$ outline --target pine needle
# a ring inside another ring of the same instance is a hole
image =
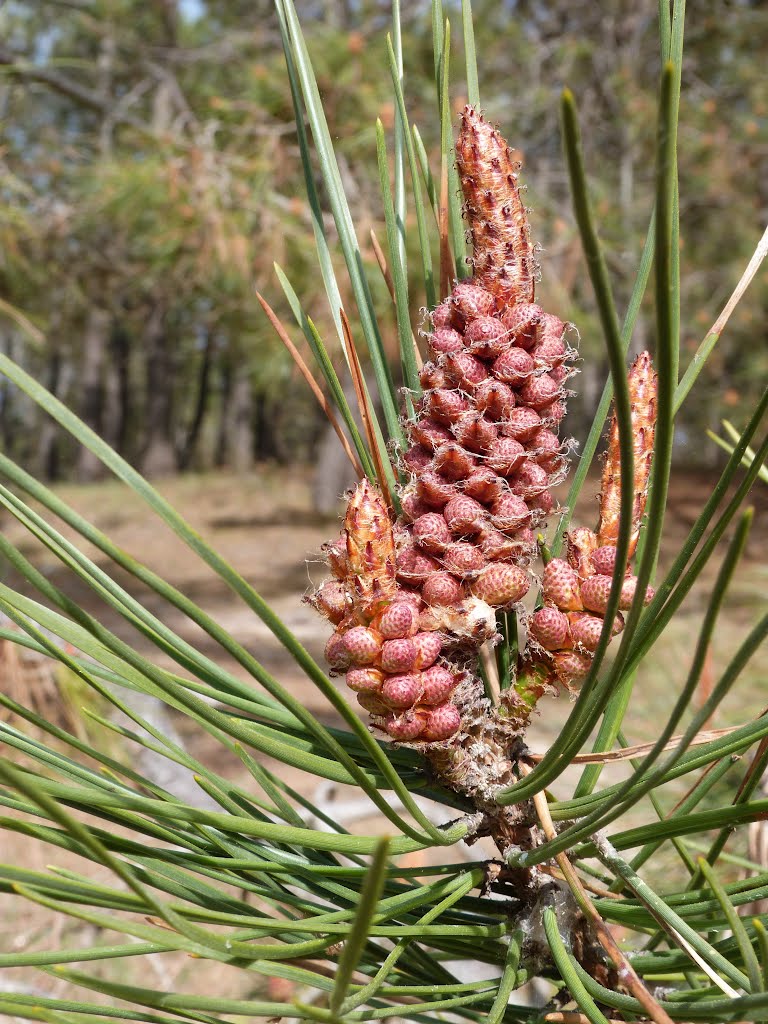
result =
[[[438,218],[439,232],[440,274],[440,284],[441,296],[447,296],[451,290],[451,280],[453,276],[453,258],[451,252],[449,236],[448,183],[448,164],[446,155],[444,154],[441,163],[440,196]]]
[[[392,499],[380,451],[373,427],[375,415],[371,405],[360,363],[347,316],[342,308],[340,312],[346,349],[354,387],[363,425],[373,460],[380,489],[388,506],[392,507]]]
[[[373,250],[379,267],[393,303],[396,303],[395,289],[394,282],[384,253],[378,240],[375,230],[371,227],[370,236]],[[424,361],[418,346],[415,336],[411,332],[411,336],[417,367],[419,370],[423,366]]]
[[[283,324],[260,293],[256,292],[257,298],[280,339],[283,343],[312,391],[325,415],[339,438],[340,442],[358,477],[362,478],[365,474],[362,466],[351,446],[340,422],[300,353],[290,338]]]
[[[377,238],[375,230],[371,227],[370,234],[371,241],[375,256],[388,290],[391,298],[395,301],[395,295],[394,282],[386,260],[386,257]]]

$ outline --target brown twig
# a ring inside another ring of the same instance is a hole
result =
[[[696,782],[692,784],[674,805],[665,816],[665,820],[674,816],[700,786],[705,782],[707,778],[718,765],[719,761],[713,761],[706,768]]]
[[[543,1020],[549,1024],[590,1024],[589,1018],[585,1015],[578,1012],[568,1011],[559,1011],[546,1014]],[[639,1021],[631,1022],[626,1022],[613,1018],[607,1018],[608,1024],[644,1024]]]
[[[349,322],[344,309],[340,309],[345,345],[353,383],[362,421],[375,467],[378,481],[382,494],[388,506],[392,507],[392,498],[389,488],[382,458],[373,426],[375,415],[371,406],[357,351],[354,342]]]
[[[565,853],[556,854],[555,859],[576,901],[594,929],[597,939],[616,969],[621,982],[630,994],[639,1002],[647,1016],[657,1024],[672,1024],[672,1020],[647,989],[619,947],[608,927],[599,914],[589,898],[579,877]],[[545,793],[541,791],[532,798],[540,824],[547,840],[555,839],[556,834]],[[532,770],[521,762],[521,770],[527,776]]]
[[[574,756],[571,764],[603,764],[631,759],[648,753],[654,747],[654,743],[649,742],[619,749],[613,751],[589,753]],[[731,727],[715,730],[701,731],[691,741],[689,746],[695,746],[707,743],[736,731],[743,726],[737,725]],[[683,737],[681,734],[671,738],[662,750],[674,749]],[[526,760],[535,763],[540,762],[545,755],[528,751],[526,755]]]
[[[762,765],[762,761],[768,746],[768,737],[763,737],[759,744],[757,749],[754,754],[749,766],[732,800],[732,805],[736,805],[739,801],[744,791],[752,785],[756,771]]]
[[[619,894],[581,879],[581,883],[586,890],[601,898],[614,900],[623,898]],[[547,865],[540,865],[539,870],[548,875],[561,881],[566,881],[565,876],[557,868]]]
[[[290,338],[283,324],[260,293],[256,292],[257,298],[280,339],[285,346],[318,402],[325,415],[339,438],[340,442],[358,477],[364,476],[364,470],[345,433],[333,409],[323,394],[311,371],[298,350]]]

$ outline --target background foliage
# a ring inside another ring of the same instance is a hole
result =
[[[254,300],[254,285],[267,295],[274,289],[273,260],[289,268],[296,289],[324,335],[331,317],[312,263],[312,233],[276,17],[271,4],[119,0],[15,2],[0,11],[0,104],[7,127],[0,165],[1,296],[29,320],[2,317],[0,343],[133,462],[151,473],[226,465],[241,469],[262,458],[303,459],[313,455],[321,420],[304,388],[293,386],[291,365]],[[543,299],[579,325],[585,362],[570,422],[577,437],[587,428],[606,369],[593,302],[568,198],[557,118],[557,95],[566,82],[579,98],[588,166],[600,170],[594,199],[621,309],[627,302],[652,190],[657,65],[656,1],[476,3],[476,35],[486,111],[520,147],[537,236],[547,263]],[[683,353],[694,352],[757,242],[768,208],[768,117],[761,58],[768,43],[768,21],[759,3],[699,3],[687,31],[680,174],[683,306],[697,312],[681,324]],[[318,80],[367,266],[375,267],[368,230],[385,237],[375,158],[375,118],[391,130],[395,114],[386,62],[387,4],[330,0],[297,5],[311,38]],[[688,460],[715,461],[716,448],[694,442],[725,413],[742,424],[766,369],[768,290],[763,277],[739,307],[709,366],[696,408],[686,409],[677,438]],[[6,388],[0,407],[2,446],[45,477],[99,475],[97,461],[56,436],[29,404]],[[434,96],[432,41],[428,5],[419,1],[402,12],[407,106],[433,159],[440,139],[431,109]],[[374,272],[374,299],[394,359],[397,338],[383,283]],[[460,33],[454,32],[453,111],[464,103]],[[653,326],[648,306],[640,314],[633,345],[646,346]],[[412,319],[418,319],[419,289],[412,287]],[[327,195],[319,196],[330,231]]]

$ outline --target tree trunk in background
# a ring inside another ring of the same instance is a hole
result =
[[[208,330],[198,372],[197,391],[194,410],[179,459],[179,468],[183,471],[189,469],[196,454],[196,450],[202,426],[209,403],[210,393],[210,380],[215,344],[215,336],[213,331]]]
[[[121,455],[131,456],[127,449],[131,438],[131,423],[132,399],[130,383],[130,360],[131,336],[124,326],[118,323],[114,326],[110,342],[109,401],[114,401],[113,432],[110,436],[110,441]]]
[[[229,413],[231,424],[229,435],[229,451],[228,464],[235,472],[247,472],[253,465],[253,427],[252,420],[253,414],[252,387],[250,369],[247,365],[237,364],[235,370]]]
[[[230,343],[227,354],[222,363],[221,388],[215,460],[216,467],[226,466],[237,472],[246,472],[253,466],[254,446],[253,426],[254,408],[250,368],[235,343]]]
[[[13,390],[8,379],[4,375],[0,379],[0,441],[3,447],[3,451],[10,454],[17,455],[14,439],[13,420]],[[0,344],[0,350],[10,358],[14,359],[14,336],[11,332],[3,335]]]
[[[110,333],[111,317],[108,311],[97,307],[90,307],[84,331],[82,357],[79,370],[81,399],[80,404],[80,414],[85,423],[100,435],[104,432],[105,394],[104,380],[106,356]],[[75,471],[78,482],[89,482],[101,478],[105,472],[103,464],[89,449],[81,446],[78,451]]]
[[[324,516],[331,516],[339,514],[342,494],[357,482],[353,469],[339,442],[338,437],[332,427],[328,427],[323,433],[316,452],[316,466],[313,478],[312,494],[314,511]]]
[[[31,453],[33,474],[43,479],[53,481],[70,477],[71,467],[67,453],[73,450],[72,440],[64,434],[56,421],[46,414],[38,415],[35,427],[35,451]],[[74,385],[78,368],[67,352],[55,346],[51,351],[45,379],[46,388],[56,397],[66,402],[70,399],[76,389]]]
[[[226,412],[231,400],[233,373],[228,351],[223,357],[220,363],[219,386],[218,419],[216,433],[216,441],[214,455],[214,464],[216,468],[221,468],[227,464],[229,441],[228,433],[230,422]]]
[[[42,417],[36,439],[35,452],[31,454],[32,464],[32,472],[36,475],[48,480],[55,480],[58,476],[58,449],[57,442],[59,434],[58,425],[47,415]],[[54,396],[59,397],[63,362],[60,351],[56,347],[49,350],[48,359],[46,386]],[[6,450],[8,450],[7,442],[4,438]]]
[[[146,384],[145,441],[141,459],[142,470],[148,477],[166,475],[175,472],[177,465],[172,423],[174,367],[165,324],[165,308],[158,302],[152,309],[145,330],[146,360]]]
[[[339,513],[342,494],[357,482],[357,478],[333,428],[329,425],[325,430],[317,448],[316,457],[316,466],[313,478],[312,496],[315,512],[325,516],[331,516]],[[348,374],[344,381],[344,394],[351,409],[353,410],[358,427],[362,431],[362,424],[359,417],[356,395]],[[373,381],[368,381],[369,390],[373,396],[377,393]]]
[[[278,441],[274,410],[274,402],[270,400],[270,396],[262,391],[253,396],[254,414],[253,412],[254,431],[255,457],[257,461],[263,461],[274,458],[278,455]]]

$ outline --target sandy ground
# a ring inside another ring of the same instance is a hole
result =
[[[311,511],[309,471],[266,468],[238,479],[228,474],[184,477],[160,482],[158,488],[219,553],[247,579],[319,661],[330,628],[302,599],[326,574],[319,553],[323,541],[337,535],[338,522],[318,519]],[[339,724],[333,711],[256,615],[136,497],[116,483],[60,489],[61,495],[120,546],[156,570],[225,626],[325,724]],[[695,635],[720,559],[716,555],[649,663],[640,672],[637,715],[629,721],[636,742],[652,739],[659,717],[681,685]],[[748,550],[724,610],[726,627],[719,631],[708,673],[715,673],[755,616],[768,582],[768,567],[762,559],[768,537],[768,489],[759,485],[753,494],[757,512]],[[67,572],[14,523],[8,523],[7,534],[59,586],[101,618],[106,625],[169,668],[172,663]],[[676,474],[668,505],[661,569],[670,562],[708,494],[711,483],[706,477]],[[242,677],[244,673],[197,626],[118,569],[117,580],[191,644]],[[531,733],[531,747],[544,750],[569,710],[567,699],[544,701]],[[221,749],[182,720],[176,722],[197,756],[221,757]],[[576,518],[578,522],[593,522],[598,480],[588,480]],[[109,570],[108,561],[96,551],[96,562]]]

